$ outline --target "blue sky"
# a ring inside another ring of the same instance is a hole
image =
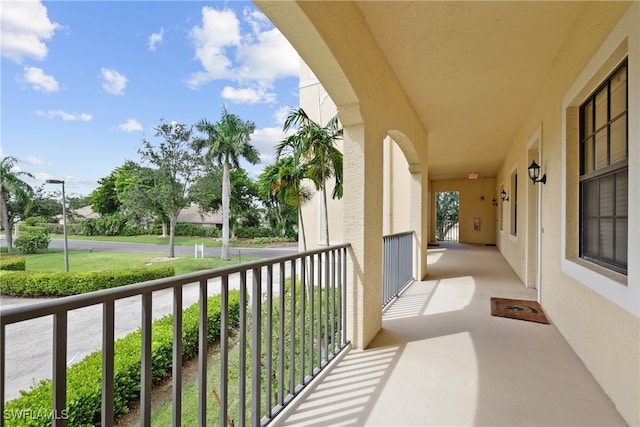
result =
[[[257,124],[251,143],[261,152],[263,164],[246,168],[255,176],[273,160],[273,146],[283,138],[282,125],[289,108],[298,106],[298,55],[283,36],[251,2],[158,1],[51,1],[3,1],[1,5],[1,155],[18,157],[20,169],[32,173],[37,179],[30,184],[38,187],[48,178],[64,180],[68,195],[88,195],[97,185],[97,181],[128,160],[141,162],[137,151],[143,138],[156,142],[153,129],[162,119],[191,125],[203,118],[217,122],[224,104],[230,112]]]

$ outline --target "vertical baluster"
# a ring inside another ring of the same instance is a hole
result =
[[[343,255],[342,266],[343,264],[342,275],[343,273],[341,288],[342,300],[343,308],[342,306],[343,318],[343,323],[342,328],[343,336],[342,345],[346,344],[347,340],[347,315],[346,317],[347,309],[347,296],[346,292],[347,274],[347,266],[348,268],[347,259],[347,249],[343,247],[342,251]]]
[[[280,297],[279,300],[279,329],[278,334],[279,338],[278,357],[278,400],[277,404],[284,407],[285,373],[285,360],[286,356],[285,349],[285,292],[286,294],[285,285],[285,270],[286,266],[285,262],[281,262],[279,266],[280,271],[279,292]]]
[[[240,274],[240,321],[239,328],[240,332],[239,347],[240,351],[239,360],[239,370],[238,374],[239,378],[239,408],[238,419],[240,427],[245,425],[246,413],[246,392],[247,370],[247,364],[246,360],[247,352],[247,327],[246,323],[247,317],[247,281],[246,272],[244,269]]]
[[[102,387],[101,426],[106,427],[113,426],[114,422],[114,408],[113,404],[114,396],[114,301],[108,301],[103,304],[102,337]]]
[[[336,353],[336,344],[335,342],[336,326],[335,322],[336,318],[336,309],[335,311],[336,299],[335,285],[336,283],[336,252],[334,249],[331,253],[331,312],[330,316],[331,328],[331,335],[330,346],[332,355]]]
[[[305,384],[305,360],[306,356],[305,352],[306,334],[306,304],[307,296],[306,285],[307,281],[306,262],[306,257],[300,257],[301,265],[301,284],[300,297],[301,301],[300,312],[300,348],[299,352],[300,356],[300,379],[299,384]]]
[[[330,261],[329,256],[329,252],[325,252],[324,284],[323,288],[324,294],[324,315],[323,313],[324,321],[324,340],[323,342],[324,360],[328,360],[329,350],[329,336],[330,332],[329,325],[329,306],[330,280],[329,267]]]
[[[261,411],[261,316],[261,268],[253,268],[252,305],[252,335],[251,339],[252,353],[252,402],[251,421],[253,427],[260,427]]]
[[[67,311],[62,311],[55,314],[53,318],[53,371],[52,375],[53,391],[52,408],[55,416],[54,423],[55,427],[67,425],[63,415],[66,411],[66,368],[67,346]]]
[[[4,389],[5,381],[5,359],[5,350],[6,325],[2,324],[0,332],[0,409],[2,416],[0,416],[0,427],[4,427],[4,413],[5,387]]]
[[[289,366],[289,393],[294,396],[295,392],[296,384],[295,377],[296,367],[295,348],[296,338],[295,340],[296,332],[296,304],[297,292],[296,285],[297,287],[296,272],[296,259],[290,261],[291,275],[291,289],[290,312],[290,352],[289,357],[290,361]]]
[[[265,381],[265,408],[267,418],[271,419],[272,399],[272,394],[273,366],[272,362],[273,352],[273,267],[270,263],[267,267],[267,295],[266,330],[265,334],[266,340]]]
[[[316,362],[314,369],[314,375],[316,369],[320,368],[322,363],[322,347],[323,343],[322,326],[322,320],[323,316],[322,309],[322,293],[323,289],[322,260],[322,255],[320,252],[317,256],[318,260],[317,273],[317,286],[316,286],[318,294],[317,295],[317,322],[316,326],[317,330]]]
[[[344,313],[342,309],[342,302],[343,296],[341,290],[342,275],[341,277],[342,269],[342,249],[338,249],[337,252],[337,312],[338,310],[337,319],[337,335],[338,345],[341,349],[342,345],[342,319]]]
[[[142,341],[141,364],[141,381],[140,404],[140,420],[141,426],[150,426],[151,406],[152,370],[151,352],[152,334],[152,293],[144,293],[142,296]]]
[[[207,390],[207,364],[208,342],[207,331],[208,333],[208,315],[207,280],[204,279],[199,281],[199,348],[198,371],[198,425],[201,427],[206,427]]]
[[[228,355],[229,348],[228,343],[229,336],[228,332],[229,328],[229,276],[226,274],[221,277],[221,313],[220,336],[219,350],[220,354],[220,427],[227,427],[228,409],[228,374],[229,370]]]
[[[310,272],[309,276],[310,278],[310,282],[308,287],[309,299],[309,340],[308,338],[309,346],[309,351],[308,358],[309,356],[308,367],[308,376],[313,377],[314,355],[314,343],[315,339],[314,330],[314,320],[315,316],[314,309],[314,294],[315,290],[314,281],[314,258],[312,254],[309,258],[310,266]]]
[[[177,286],[173,288],[173,326],[172,363],[172,426],[181,426],[182,394],[182,325],[183,327],[182,311],[183,299],[182,286]]]

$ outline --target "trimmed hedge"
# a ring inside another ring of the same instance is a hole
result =
[[[8,296],[27,297],[59,297],[85,293],[102,289],[111,288],[173,276],[176,272],[170,265],[137,269],[70,273],[45,273],[21,271],[14,271],[3,273],[0,285],[0,294]]]
[[[5,256],[0,259],[0,270],[15,271],[24,271],[26,267],[26,261],[24,257],[16,256]]]
[[[67,404],[66,413],[68,426],[91,426],[100,425],[101,409],[102,351],[96,351],[78,363],[67,369]],[[141,354],[141,330],[139,329],[114,342],[114,413],[116,419],[128,411],[129,405],[139,397],[140,389]],[[173,315],[169,314],[153,322],[152,331],[152,382],[156,384],[170,374],[172,366]],[[43,380],[29,391],[20,391],[22,396],[5,404],[5,414],[50,414],[52,404],[52,380]],[[183,347],[182,360],[187,361],[198,353],[198,320],[199,308],[197,303],[183,311]],[[208,339],[211,344],[219,339],[221,319],[221,299],[219,294],[208,299]],[[240,295],[238,291],[230,291],[228,308],[229,312],[229,328],[237,328],[239,324],[240,302]],[[51,420],[33,416],[28,419],[22,418],[5,419],[5,426],[51,426]]]

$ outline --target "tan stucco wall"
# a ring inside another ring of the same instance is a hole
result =
[[[503,230],[495,232],[495,240],[505,258],[524,282],[528,279],[527,269],[532,255],[526,231],[528,194],[532,185],[527,179],[526,167],[529,163],[529,144],[534,134],[540,129],[541,163],[549,182],[540,188],[540,299],[550,318],[610,397],[630,425],[640,425],[640,279],[640,268],[634,260],[640,259],[640,226],[637,221],[630,221],[628,282],[611,295],[599,288],[611,286],[601,275],[591,275],[592,280],[579,279],[571,260],[566,259],[565,240],[576,237],[564,229],[574,208],[567,201],[567,186],[565,158],[565,96],[584,71],[591,69],[590,61],[603,55],[599,49],[630,6],[621,30],[628,35],[629,66],[630,172],[629,212],[632,218],[640,211],[640,79],[640,3],[589,2],[584,4],[561,51],[556,55],[550,70],[535,99],[530,99],[530,112],[522,122],[513,124],[516,131],[494,185],[496,196],[502,184],[511,195],[510,175],[514,167],[518,174],[519,209],[518,236],[511,237],[510,204],[499,201],[497,213],[504,213]],[[282,18],[294,44],[328,88],[345,125],[345,170],[349,171],[345,188],[344,217],[344,240],[352,243],[352,261],[349,317],[355,319],[348,333],[356,347],[365,347],[381,326],[379,289],[380,279],[379,267],[382,223],[382,142],[392,129],[402,131],[413,150],[404,150],[412,169],[421,173],[422,209],[427,212],[432,208],[435,181],[428,187],[427,148],[428,135],[416,115],[357,9],[352,3],[335,2],[329,10],[319,2],[301,2],[275,18]],[[423,221],[422,246],[426,246],[428,222]],[[267,5],[271,8],[284,7],[277,2]],[[597,84],[595,73],[593,81],[586,81],[585,85]]]
[[[435,218],[436,203],[435,201],[436,193],[455,191],[459,192],[459,241],[463,243],[486,244],[495,244],[496,238],[496,219],[497,207],[493,207],[492,200],[496,196],[494,191],[495,185],[495,177],[475,180],[439,180],[431,182],[431,218]],[[480,230],[474,230],[474,218],[480,218]],[[434,221],[431,225],[431,236],[435,236]],[[483,194],[485,200],[480,200]]]
[[[634,219],[640,208],[640,162],[638,138],[640,131],[640,29],[640,3],[635,2],[626,15],[617,31],[618,37],[601,50],[603,43],[629,5],[615,5],[604,3],[589,4],[558,57],[526,121],[522,123],[497,177],[497,192],[502,182],[510,195],[510,174],[517,167],[519,194],[524,195],[533,185],[527,177],[528,145],[537,129],[541,129],[542,166],[547,175],[547,184],[541,187],[541,257],[540,298],[543,306],[551,319],[610,397],[630,425],[640,425],[640,320],[637,308],[640,283],[639,247],[640,229],[632,219],[629,223],[629,269],[626,285],[610,283],[605,276],[591,273],[590,280],[576,280],[576,274],[566,274],[579,268],[566,258],[565,242],[578,238],[570,223],[577,221],[575,190],[576,181],[570,174],[576,171],[563,162],[566,152],[575,152],[575,141],[565,140],[565,128],[572,125],[562,120],[571,104],[564,99],[577,80],[583,79],[584,89],[578,98],[583,100],[612,69],[615,64],[607,64],[607,60],[623,38],[628,36],[629,78],[629,216]],[[520,233],[515,240],[510,234],[510,219],[508,203],[504,203],[504,229],[496,233],[498,247],[516,273],[525,281],[528,252],[526,237]],[[526,207],[523,203],[519,216],[518,229],[524,231],[526,224]],[[591,288],[599,286],[611,295],[604,295]],[[588,70],[603,68],[599,72],[589,74]]]
[[[411,231],[410,212],[409,207],[411,203],[411,186],[409,185],[411,178],[408,164],[400,148],[394,142],[390,144],[390,157],[389,162],[390,166],[389,187],[389,234],[394,234],[407,231]]]

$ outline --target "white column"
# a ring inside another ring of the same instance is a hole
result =
[[[371,127],[361,124],[344,125],[344,219],[343,224],[345,241],[351,243],[351,261],[348,271],[348,337],[356,348],[365,348],[382,327],[382,312],[381,308],[382,290],[383,172],[383,144],[384,132],[375,132]]]

